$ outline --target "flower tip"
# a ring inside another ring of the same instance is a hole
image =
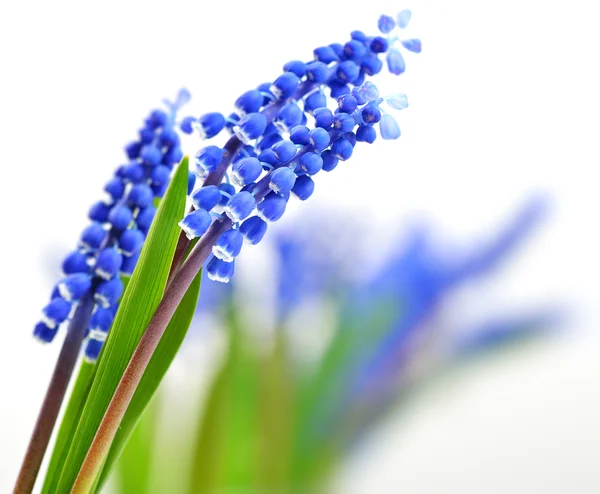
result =
[[[399,28],[403,29],[406,28],[410,21],[412,16],[412,12],[408,9],[405,9],[398,13],[396,18],[396,22]]]

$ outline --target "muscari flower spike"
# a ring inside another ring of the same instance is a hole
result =
[[[165,100],[166,110],[158,109],[151,112],[145,120],[137,139],[125,147],[127,162],[119,167],[104,188],[107,197],[93,204],[88,213],[91,223],[83,230],[76,249],[66,256],[62,265],[64,278],[58,282],[50,301],[43,309],[40,323],[35,326],[34,336],[43,343],[52,341],[62,323],[68,321],[80,301],[86,297],[90,297],[96,302],[91,316],[84,350],[85,358],[89,361],[95,361],[105,340],[117,310],[119,300],[123,292],[122,275],[129,276],[133,271],[156,211],[153,203],[155,199],[162,197],[170,180],[171,171],[183,156],[180,145],[176,119],[180,108],[191,98],[186,90],[181,90],[173,102]],[[219,119],[205,120],[206,134],[218,132]],[[188,120],[178,125],[189,128],[194,122]],[[196,176],[190,174],[192,189]]]
[[[244,93],[235,101],[234,112],[227,117],[223,114],[209,113],[199,118],[187,117],[181,121],[181,130],[189,133],[195,124],[203,138],[213,137],[222,132],[229,132],[230,136],[225,146],[208,145],[197,152],[193,171],[203,181],[191,195],[195,211],[191,212],[179,223],[189,238],[203,236],[209,229],[212,222],[229,220],[233,226],[218,238],[213,248],[214,255],[205,265],[210,279],[228,282],[233,274],[233,261],[241,251],[243,240],[252,245],[259,243],[264,236],[269,222],[278,221],[285,212],[288,200],[292,195],[304,202],[313,194],[315,185],[313,177],[322,170],[330,172],[342,161],[350,160],[357,142],[373,143],[379,135],[383,139],[398,139],[401,130],[389,111],[407,108],[407,97],[400,94],[382,98],[376,86],[366,79],[381,73],[385,61],[390,72],[397,75],[405,71],[405,63],[399,48],[418,53],[422,48],[419,40],[398,38],[410,19],[410,11],[404,10],[395,17],[382,16],[378,24],[381,35],[369,36],[359,31],[352,31],[350,40],[344,44],[335,43],[316,48],[310,61],[293,60],[285,64],[281,75]]]

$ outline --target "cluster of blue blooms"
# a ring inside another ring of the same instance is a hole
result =
[[[44,342],[52,341],[61,323],[69,319],[78,303],[86,297],[93,298],[95,305],[90,321],[85,349],[85,355],[88,360],[95,361],[113,321],[124,286],[121,276],[127,276],[132,273],[156,211],[154,204],[155,199],[162,197],[169,183],[172,169],[182,158],[179,136],[175,129],[176,123],[175,119],[178,109],[189,100],[189,92],[181,90],[175,102],[165,101],[167,111],[158,109],[151,112],[140,129],[138,139],[126,146],[125,151],[129,161],[117,169],[114,175],[105,185],[106,198],[93,204],[88,213],[91,223],[81,234],[77,248],[64,259],[62,269],[64,276],[55,287],[49,303],[43,308],[41,321],[35,327],[34,336]],[[190,180],[190,189],[194,186]]]
[[[244,243],[257,244],[266,233],[267,223],[281,219],[291,194],[304,201],[312,195],[314,188],[313,176],[321,170],[328,172],[351,157],[356,142],[374,142],[377,137],[376,124],[383,139],[397,139],[400,135],[398,124],[383,108],[402,109],[407,107],[407,97],[400,94],[382,98],[376,86],[364,78],[380,73],[385,63],[380,59],[387,53],[388,70],[395,75],[404,72],[405,65],[398,46],[418,54],[422,45],[417,39],[399,40],[398,33],[408,22],[411,13],[405,9],[395,19],[383,15],[379,21],[380,36],[368,36],[359,31],[352,32],[350,41],[343,45],[336,43],[314,49],[314,60],[309,62],[293,61],[286,63],[281,74],[273,83],[265,83],[241,95],[235,102],[235,111],[227,117],[219,113],[208,113],[199,118],[189,117],[176,121],[177,112],[189,99],[189,92],[182,90],[174,102],[166,101],[167,111],[155,110],[148,116],[137,140],[125,146],[128,164],[120,166],[105,187],[106,198],[94,204],[89,211],[90,225],[82,232],[78,246],[63,262],[64,277],[56,286],[34,330],[35,337],[44,342],[52,342],[61,323],[68,320],[84,298],[89,297],[94,303],[85,346],[85,356],[90,361],[96,360],[115,316],[124,287],[121,277],[132,273],[156,211],[154,200],[163,196],[170,181],[172,168],[183,158],[178,130],[189,135],[195,131],[208,140],[227,129],[232,135],[223,148],[214,145],[205,147],[196,154],[187,188],[195,208],[179,223],[189,239],[202,236],[215,220],[232,222],[233,227],[221,234],[212,249],[213,255],[206,265],[208,277],[227,283],[233,275],[234,262]],[[196,176],[202,178],[202,185],[195,191]],[[327,107],[333,101],[337,108]]]
[[[422,50],[418,39],[399,40],[398,32],[406,26],[410,18],[410,11],[404,9],[396,18],[382,16],[379,21],[380,36],[368,36],[360,31],[352,31],[350,40],[344,44],[336,43],[314,49],[314,60],[307,62],[296,60],[285,63],[281,76],[244,93],[235,101],[235,111],[228,116],[218,113],[209,113],[198,118],[188,117],[182,120],[180,127],[184,133],[199,132],[202,138],[210,139],[227,130],[231,136],[223,148],[211,144],[199,150],[193,163],[194,171],[204,182],[192,195],[194,208],[179,224],[190,239],[204,235],[214,221],[228,221],[233,225],[218,237],[206,266],[209,278],[227,283],[233,275],[235,258],[240,254],[244,241],[253,245],[261,241],[267,230],[267,224],[281,219],[291,194],[304,202],[314,192],[313,176],[321,171],[330,172],[341,162],[349,159],[357,142],[373,143],[377,137],[376,125],[382,139],[397,139],[400,135],[400,130],[394,118],[383,110],[383,102],[393,109],[407,108],[407,97],[401,94],[382,98],[376,86],[365,79],[383,70],[385,55],[389,71],[394,74],[404,73],[405,65],[399,46],[416,53]]]

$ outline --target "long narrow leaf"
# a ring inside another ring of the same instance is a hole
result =
[[[259,449],[257,433],[259,399],[259,362],[255,352],[250,348],[240,324],[240,318],[233,305],[227,316],[228,342],[228,352],[220,370],[213,382],[200,421],[192,462],[191,480],[188,492],[196,494],[231,491],[244,491],[258,483],[257,473]]]
[[[259,455],[259,489],[270,492],[285,492],[291,489],[291,459],[294,412],[293,405],[294,383],[287,346],[285,330],[279,329],[275,336],[275,340],[272,350],[263,358],[262,383],[262,390],[260,404],[260,444],[262,449]]]
[[[187,191],[188,159],[184,158],[176,171],[165,196],[161,202],[147,238],[138,263],[122,300],[106,344],[102,358],[97,365],[97,371],[68,455],[56,492],[68,492],[73,484],[109,403],[128,363],[164,292],[180,230],[177,223],[184,214]]]
[[[113,443],[102,473],[99,485],[101,487],[108,475],[113,464],[118,458],[144,410],[157,389],[160,383],[171,364],[187,333],[195,312],[200,290],[202,271],[196,277],[176,311],[151,359],[124,417]]]
[[[156,399],[151,401],[140,418],[116,464],[115,473],[119,493],[149,494],[152,472],[152,463],[156,437],[160,399]],[[104,472],[109,471],[109,466],[105,462]],[[95,491],[99,491],[101,478],[96,486]]]
[[[96,369],[96,364],[82,360],[75,384],[71,393],[69,399],[58,433],[42,489],[42,494],[46,494],[55,491],[78,424],[94,378]],[[129,285],[130,276],[123,275],[121,278],[125,288]],[[99,355],[98,361],[102,358],[103,352]]]

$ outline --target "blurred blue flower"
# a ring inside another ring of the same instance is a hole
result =
[[[336,423],[353,410],[363,410],[355,425],[355,434],[372,422],[373,415],[388,409],[388,405],[397,397],[398,389],[409,377],[409,366],[417,358],[415,342],[427,334],[426,323],[432,319],[443,299],[461,285],[475,282],[492,271],[524,241],[545,214],[547,203],[543,198],[534,198],[525,205],[510,224],[488,243],[461,255],[456,253],[451,256],[433,245],[423,228],[413,231],[408,241],[383,266],[370,280],[354,287],[339,301],[340,320],[334,347],[343,350],[343,354],[337,354],[334,367],[330,367],[327,374],[317,378],[326,380],[327,395],[316,400],[315,409],[308,420],[303,424],[300,436],[307,438],[303,447],[310,447],[310,443],[334,428]],[[449,335],[445,352],[448,358],[458,359],[528,335],[533,335],[554,325],[559,321],[556,311],[543,310],[524,316],[503,316],[471,328],[459,335]],[[347,439],[352,440],[357,436],[351,435]]]

